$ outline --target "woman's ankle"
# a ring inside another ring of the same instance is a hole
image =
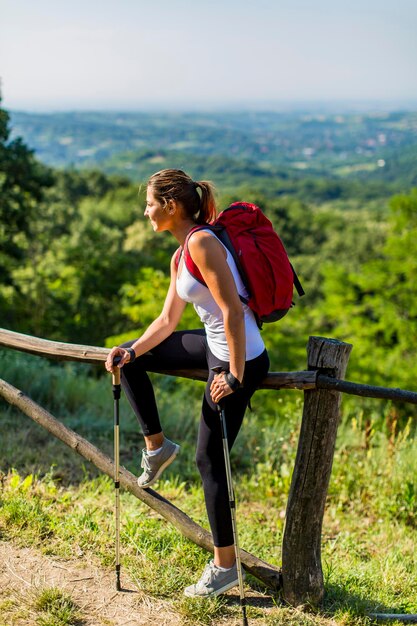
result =
[[[149,451],[153,451],[157,450],[161,447],[162,447],[164,440],[164,436],[163,432],[161,432],[156,434],[147,436],[144,437],[145,441],[146,449]]]
[[[234,566],[236,558],[234,545],[219,548],[215,547],[214,550],[214,564],[218,567],[224,568],[225,569],[229,569]]]

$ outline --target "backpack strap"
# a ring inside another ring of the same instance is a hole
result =
[[[298,277],[292,264],[291,265],[290,263],[293,274],[293,282],[299,296],[301,297],[306,294],[305,293],[305,292]]]
[[[184,254],[184,262],[188,270],[195,279],[203,285],[206,286],[206,284],[197,265],[194,262],[189,252],[188,246],[188,242],[192,234],[199,230],[210,228],[210,225],[199,225],[192,228],[187,235],[184,244],[183,248],[180,248],[180,257],[182,251]]]
[[[243,304],[247,304],[251,296],[249,286],[249,282],[243,267],[227,232],[225,227],[219,225],[212,228],[213,231],[226,248],[230,253],[235,263],[236,267],[244,285],[246,290],[249,295],[248,298],[245,298],[239,294],[240,299]]]

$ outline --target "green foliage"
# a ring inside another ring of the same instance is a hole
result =
[[[31,239],[26,242],[25,254],[9,273],[16,289],[4,283],[0,290],[7,305],[3,313],[3,326],[39,336],[85,343],[102,343],[110,328],[121,331],[126,322],[118,308],[118,292],[122,284],[132,277],[132,268],[140,268],[150,254],[126,248],[127,231],[138,210],[137,189],[128,183],[117,180],[111,182],[104,176],[95,172],[80,174],[57,174],[57,185],[50,191],[46,200],[38,206],[37,214],[31,222]]]
[[[354,264],[350,267],[340,263],[332,266],[327,262],[322,269],[323,283],[323,300],[313,313],[319,323],[328,326],[326,331],[352,343],[355,348],[352,357],[355,371],[363,382],[383,383],[387,386],[414,387],[416,375],[414,346],[417,338],[416,282],[417,258],[416,238],[417,234],[417,189],[407,195],[397,196],[392,199],[383,243],[369,249],[369,254],[360,265]]]
[[[14,273],[26,256],[33,234],[33,221],[36,215],[37,204],[41,202],[46,188],[52,184],[51,172],[34,158],[33,151],[28,148],[20,137],[10,140],[9,115],[1,106],[0,98],[0,250],[0,306],[3,318],[13,321],[13,310],[10,304],[10,295],[15,293],[19,288],[18,281],[14,278]]]

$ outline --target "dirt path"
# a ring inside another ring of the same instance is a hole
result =
[[[175,626],[181,624],[181,618],[173,613],[169,603],[154,599],[150,600],[123,576],[124,593],[116,592],[114,574],[84,560],[70,561],[44,555],[32,548],[20,548],[9,542],[0,542],[0,626],[30,626],[36,623],[36,613],[33,607],[33,600],[42,589],[56,587],[68,594],[81,610],[82,622],[83,626],[140,626],[158,623],[158,626]]]
[[[34,603],[44,589],[56,588],[70,597],[80,610],[79,626],[149,626],[155,624],[159,626],[191,626],[191,622],[173,609],[172,602],[150,597],[140,590],[134,582],[128,579],[126,571],[122,571],[123,592],[117,592],[115,586],[115,572],[83,556],[69,560],[57,557],[44,555],[36,548],[23,548],[9,541],[0,541],[0,626],[37,626],[45,623],[49,626],[57,626],[50,621],[44,622]],[[258,607],[258,616],[252,615],[250,622],[257,626],[292,624],[312,626],[314,621],[309,618],[298,620],[296,616],[290,615],[296,621],[288,621],[286,611],[275,606],[270,596],[250,588],[246,588],[246,594],[251,607]],[[241,626],[241,617],[233,618],[224,616],[215,619],[216,626]],[[238,603],[238,593],[236,589],[227,592],[234,604]],[[334,626],[334,621],[321,621],[319,626]]]

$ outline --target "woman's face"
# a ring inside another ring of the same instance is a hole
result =
[[[168,229],[172,221],[172,216],[169,214],[168,207],[164,208],[160,202],[155,197],[152,188],[148,187],[147,191],[146,204],[144,215],[150,220],[152,227],[155,232],[160,232]]]

